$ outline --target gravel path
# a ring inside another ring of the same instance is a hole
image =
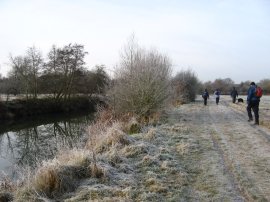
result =
[[[193,167],[200,167],[199,172],[192,176],[187,185],[188,189],[193,195],[193,199],[199,200],[230,201],[270,201],[270,134],[269,130],[261,126],[255,126],[247,122],[247,116],[245,111],[237,109],[230,101],[225,99],[218,106],[211,99],[205,107],[200,99],[192,104],[184,105],[171,111],[168,117],[170,125],[177,124],[180,122],[185,122],[185,126],[191,130],[188,140],[192,146],[184,159],[187,171]],[[195,156],[199,157],[194,160]]]

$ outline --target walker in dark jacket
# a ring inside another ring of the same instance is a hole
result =
[[[204,100],[204,105],[207,105],[207,99],[209,99],[209,94],[206,88],[205,90],[202,95],[202,96]]]
[[[255,118],[255,124],[258,125],[259,125],[259,106],[260,98],[255,95],[256,91],[256,86],[254,82],[251,82],[250,84],[250,88],[248,89],[247,102],[248,105],[247,106],[248,118],[249,116],[248,122],[253,121],[253,117],[251,112],[251,108],[253,110]]]
[[[221,94],[219,90],[220,89],[216,89],[216,92],[215,90],[214,94],[216,97],[216,104],[218,105],[220,97],[220,93]]]
[[[231,92],[232,102],[235,103],[236,101],[236,97],[238,97],[238,93],[236,89],[235,88],[234,86],[233,89]]]

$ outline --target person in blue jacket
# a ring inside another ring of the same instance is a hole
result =
[[[216,89],[215,93],[214,91],[214,94],[216,98],[216,104],[218,105],[220,99],[220,95],[221,93],[219,89]]]
[[[251,121],[253,121],[253,117],[251,112],[251,108],[253,110],[255,118],[255,125],[259,125],[259,106],[260,98],[255,95],[256,91],[256,86],[254,82],[251,82],[248,90],[247,101],[247,109],[249,120],[248,118],[249,123]]]
[[[202,95],[202,97],[204,100],[204,105],[207,105],[207,99],[209,99],[209,94],[206,88]]]

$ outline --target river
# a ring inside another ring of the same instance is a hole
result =
[[[11,178],[16,178],[21,169],[28,167],[33,168],[43,160],[49,159],[53,158],[59,149],[67,148],[82,147],[85,141],[86,133],[86,129],[93,119],[93,114],[86,114],[82,115],[44,117],[39,120],[29,120],[7,126],[0,126],[0,172],[5,175],[7,175]]]

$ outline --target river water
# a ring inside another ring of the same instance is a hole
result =
[[[65,116],[51,117],[47,117],[40,120],[30,120],[8,126],[0,126],[0,170],[1,174],[7,175],[12,178],[16,178],[19,170],[26,167],[34,168],[38,163],[44,160],[53,158],[59,149],[67,148],[82,147],[85,141],[86,133],[86,129],[93,119],[93,114],[89,114],[87,115],[73,115],[69,117]]]

